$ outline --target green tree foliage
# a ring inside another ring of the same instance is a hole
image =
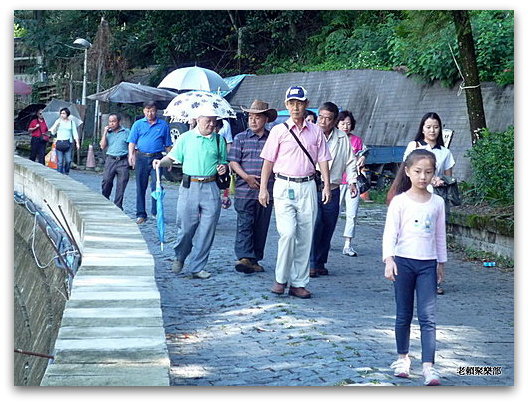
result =
[[[514,67],[514,26],[513,11],[504,12],[502,11],[477,11],[473,20],[474,31],[477,55],[482,81],[494,81],[500,84],[508,84],[513,83]]]
[[[43,55],[47,72],[55,77],[71,74],[72,65],[81,66],[82,53],[68,47],[77,36],[93,40],[102,16],[108,21],[114,39],[111,51],[116,57],[125,59],[129,68],[158,66],[159,70],[152,78],[154,86],[169,69],[197,64],[217,71],[224,76],[242,73],[266,74],[283,72],[348,69],[396,69],[427,81],[439,80],[450,86],[460,78],[448,45],[457,53],[456,38],[452,22],[445,11],[347,10],[69,10],[16,10],[15,15],[16,32]],[[481,80],[491,80],[503,84],[513,83],[513,11],[480,10],[471,12]]]
[[[406,11],[406,17],[400,24],[391,40],[391,62],[396,65],[400,63],[407,66],[409,74],[417,75],[427,81],[439,80],[447,85],[452,85],[461,78],[451,53],[450,46],[453,50],[454,56],[458,55],[458,50],[454,28],[449,11]],[[487,11],[474,11],[470,13],[476,47],[477,63],[479,69],[481,81],[495,81],[501,84],[513,84],[513,33],[513,12],[507,11]]]
[[[325,24],[319,33],[310,39],[317,50],[317,65],[324,66],[332,63],[342,69],[375,69],[386,70],[390,69],[388,62],[390,58],[388,43],[389,38],[393,35],[396,24],[400,21],[402,14],[398,11],[369,11],[340,10],[324,13]]]
[[[473,171],[473,175],[470,182],[471,194],[474,199],[478,202],[484,200],[504,205],[513,205],[514,201],[514,128],[510,127],[506,132],[493,133],[486,129],[482,133],[481,137],[471,149],[466,153],[470,160]]]
[[[456,52],[456,34],[449,13],[440,11],[405,11],[405,17],[396,28],[393,36],[389,39],[390,45],[390,60],[393,65],[402,67],[407,74],[417,76],[428,82],[438,80],[448,85],[453,85],[460,77],[452,56],[449,46]]]

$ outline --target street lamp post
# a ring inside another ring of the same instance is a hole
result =
[[[84,50],[84,61],[83,80],[82,95],[82,99],[81,103],[82,105],[86,105],[86,101],[87,79],[87,68],[88,50],[92,45],[90,42],[85,39],[81,38],[77,38],[73,43],[76,47],[85,49]]]
[[[81,104],[86,106],[87,77],[87,69],[88,49],[93,45],[85,39],[81,38],[77,38],[73,43],[77,49],[84,49],[84,61],[83,78],[82,99]],[[77,164],[80,165],[80,149],[77,152]],[[81,136],[80,142],[82,147],[83,140],[84,136],[84,124],[83,129]]]

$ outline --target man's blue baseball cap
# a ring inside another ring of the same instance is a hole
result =
[[[306,101],[307,99],[307,93],[305,89],[301,86],[292,86],[286,91],[285,101],[292,99],[294,99],[302,101]]]

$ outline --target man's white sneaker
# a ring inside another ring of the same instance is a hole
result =
[[[351,247],[350,246],[348,247],[344,247],[343,250],[342,254],[344,255],[351,256],[357,256],[357,252]]]
[[[440,385],[440,378],[436,370],[434,367],[430,367],[423,370],[424,381],[424,385],[429,386],[436,386]]]
[[[394,376],[398,377],[407,378],[409,377],[410,373],[410,368],[411,362],[410,358],[400,358],[394,362],[389,366],[393,369],[394,369]]]
[[[206,271],[202,270],[200,271],[192,274],[193,278],[206,279],[210,277],[211,275],[212,274]]]

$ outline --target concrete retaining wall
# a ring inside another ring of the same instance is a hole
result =
[[[488,252],[514,261],[514,229],[513,220],[509,221],[494,217],[462,213],[453,209],[449,216],[448,231],[450,237],[458,244],[473,250]]]
[[[48,363],[48,358],[27,353],[29,352],[44,355],[52,355],[68,293],[66,270],[56,267],[53,259],[56,253],[51,243],[47,238],[43,231],[35,222],[35,216],[23,205],[14,203],[14,347],[17,351],[14,357],[14,386],[36,386],[40,384]],[[36,264],[35,256],[38,261],[41,267]]]
[[[54,351],[55,361],[48,365],[41,386],[168,386],[170,363],[166,346],[160,304],[160,296],[155,282],[154,261],[136,224],[113,204],[99,194],[93,192],[83,185],[53,170],[14,155],[14,190],[24,194],[42,209],[48,212],[44,198],[56,213],[60,205],[69,221],[69,225],[82,252],[82,263],[73,281],[71,295],[66,304]]]
[[[454,130],[454,135],[450,147],[456,162],[454,174],[459,179],[468,179],[471,174],[469,161],[465,154],[471,146],[471,139],[465,93],[458,94],[458,84],[451,88],[443,87],[440,83],[426,84],[420,82],[416,79],[395,71],[359,70],[342,70],[338,71],[302,72],[245,77],[229,99],[233,107],[243,106],[248,107],[254,99],[260,99],[269,103],[271,108],[285,109],[284,95],[290,85],[303,85],[308,93],[310,107],[317,108],[326,101],[332,101],[341,108],[351,110],[357,122],[354,133],[362,137],[367,145],[405,146],[414,139],[422,116],[428,112],[437,112],[441,118],[444,128]],[[514,85],[501,87],[493,83],[481,83],[482,93],[487,124],[491,131],[504,131],[509,126],[514,124]]]

